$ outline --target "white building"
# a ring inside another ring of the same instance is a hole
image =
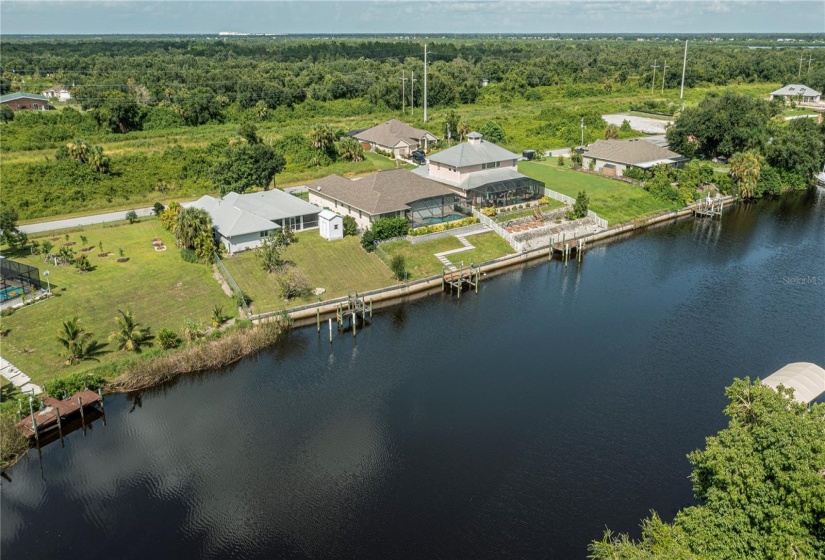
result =
[[[67,101],[71,99],[71,93],[62,86],[63,85],[58,84],[49,89],[42,92],[43,95],[50,99],[54,99],[60,101]]]
[[[321,237],[330,241],[341,239],[343,238],[343,218],[339,215],[329,210],[323,210],[318,214],[319,228]]]
[[[230,254],[255,248],[261,245],[261,240],[271,232],[282,227],[288,227],[296,232],[318,227],[318,218],[321,208],[280,190],[273,190],[244,194],[232,192],[220,199],[205,195],[191,206],[203,209],[211,216],[215,240],[223,244]]]
[[[798,103],[810,103],[815,104],[820,102],[821,98],[821,93],[804,85],[798,84],[789,84],[775,91],[770,94],[770,99],[782,98],[786,104],[790,104],[792,101]]]

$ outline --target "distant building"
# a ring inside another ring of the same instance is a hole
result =
[[[590,169],[590,162],[594,161],[594,171],[610,176],[618,177],[622,176],[628,167],[636,167],[645,170],[661,164],[680,167],[689,159],[684,156],[643,139],[633,139],[629,140],[599,140],[585,147],[583,155],[583,168]]]
[[[821,93],[804,85],[798,84],[789,84],[775,91],[770,94],[770,99],[782,98],[786,104],[790,104],[792,101],[798,103],[819,103],[821,99]]]
[[[464,217],[456,208],[460,201],[454,192],[439,183],[422,178],[405,168],[379,172],[360,178],[352,180],[336,175],[331,175],[308,185],[309,202],[344,216],[352,216],[361,229],[369,228],[373,221],[382,218],[405,217],[413,228],[435,224]]]
[[[322,209],[292,195],[274,188],[274,190],[245,194],[231,192],[222,198],[218,199],[207,195],[192,203],[193,207],[203,209],[212,217],[213,235],[216,241],[222,243],[230,254],[258,247],[263,239],[271,232],[282,227],[288,227],[295,232],[318,227],[318,215]]]
[[[63,87],[63,85],[58,84],[49,89],[48,89],[41,93],[49,99],[55,99],[59,101],[67,101],[71,99],[71,93]]]
[[[48,110],[52,108],[46,96],[38,94],[33,94],[19,92],[6,95],[0,97],[0,105],[5,105],[9,107],[14,111],[25,110]]]
[[[544,184],[519,173],[517,167],[519,156],[490,142],[484,141],[482,135],[476,132],[467,135],[467,141],[428,157],[428,164],[413,171],[417,175],[442,184],[461,197],[464,204],[477,207],[498,206],[506,206],[544,197]]]
[[[436,136],[425,130],[415,128],[394,118],[386,122],[371,128],[354,133],[353,137],[360,141],[364,150],[374,150],[379,149],[392,153],[394,157],[405,156],[418,149],[427,149],[430,142],[434,142],[438,140]]]

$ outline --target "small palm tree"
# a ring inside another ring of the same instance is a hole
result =
[[[76,316],[67,321],[63,321],[62,326],[58,331],[58,340],[66,349],[68,353],[66,363],[69,365],[75,364],[85,360],[90,360],[99,361],[97,357],[105,353],[105,344],[101,344],[93,338],[93,334],[86,331],[79,323],[79,318]]]
[[[333,146],[335,139],[335,133],[329,125],[323,124],[318,124],[313,127],[309,134],[310,139],[314,148],[317,150],[327,152]]]
[[[150,344],[154,340],[154,336],[150,334],[150,327],[141,327],[139,323],[135,321],[130,309],[126,311],[118,310],[121,316],[115,318],[118,325],[118,329],[110,334],[109,339],[116,342],[120,350],[131,351],[138,353],[142,351],[142,346]]]
[[[212,327],[216,328],[220,327],[226,319],[224,315],[222,306],[216,304],[213,308],[212,315]]]

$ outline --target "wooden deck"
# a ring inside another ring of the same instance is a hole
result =
[[[23,418],[17,425],[24,435],[30,439],[59,427],[58,420],[58,410],[61,421],[78,414],[83,414],[86,408],[93,407],[103,400],[97,392],[86,390],[73,395],[69,399],[61,400],[50,397],[44,398],[44,406],[42,410],[34,412],[34,419],[31,414]],[[37,434],[35,431],[34,424],[36,420]]]

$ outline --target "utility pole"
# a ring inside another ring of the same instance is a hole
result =
[[[804,60],[804,54],[800,56],[800,62],[798,75],[798,79],[801,78],[801,72],[802,64]]]
[[[810,78],[810,74],[812,58],[812,54],[809,53],[809,61],[807,73],[808,79]]]
[[[428,66],[427,57],[427,45],[425,42],[424,47],[424,92],[423,115],[423,121],[427,123],[427,64]]]
[[[653,71],[653,76],[651,86],[651,94],[653,93],[655,84],[656,70],[659,66],[657,64],[655,58],[654,63],[653,67],[652,65]]]
[[[415,84],[414,72],[411,72],[411,116],[414,116],[414,82]]]
[[[662,93],[663,95],[665,85],[665,81],[667,65],[665,59],[664,63],[662,75]]]
[[[685,44],[685,46],[683,64],[683,68],[681,84],[680,95],[680,99],[683,99],[685,75],[686,63],[687,52],[688,42],[686,39]]]
[[[402,70],[402,76],[400,79],[402,82],[402,114],[405,114],[405,83],[407,79],[405,76],[405,72],[406,71]]]
[[[581,147],[584,147],[584,137],[583,137],[585,126],[583,120],[584,122],[584,118],[582,116],[581,121],[581,126],[580,124],[581,132]]]

